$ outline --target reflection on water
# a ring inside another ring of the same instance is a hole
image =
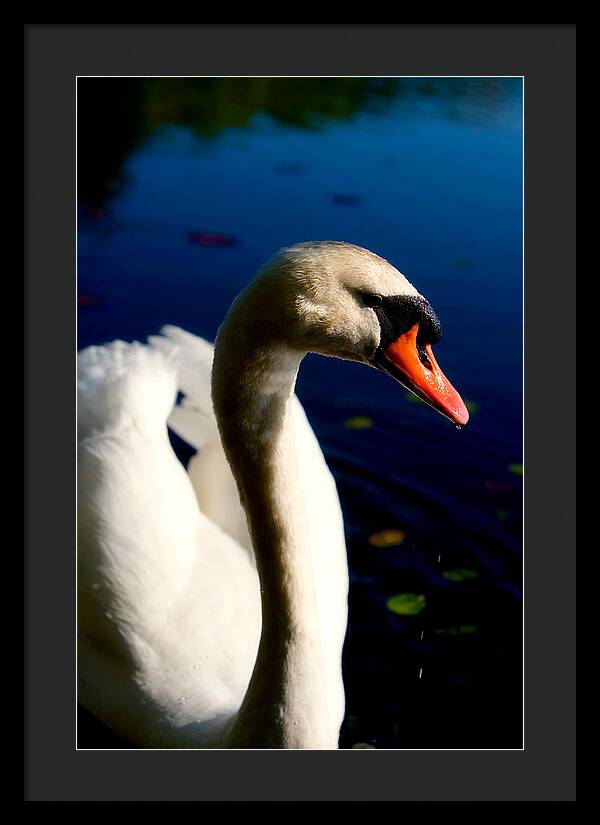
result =
[[[186,126],[200,139],[214,140],[230,129],[250,129],[256,116],[267,115],[276,123],[304,129],[323,129],[335,122],[350,120],[361,113],[383,113],[394,102],[396,114],[402,115],[402,104],[411,112],[417,103],[424,107],[429,104],[440,116],[452,119],[488,119],[497,116],[506,97],[513,89],[506,81],[493,78],[472,79],[464,78],[361,78],[305,79],[265,78],[161,79],[123,78],[87,78],[79,81],[81,92],[78,98],[79,153],[78,158],[78,193],[81,202],[97,207],[119,187],[123,162],[137,145],[167,124]],[[303,168],[299,162],[281,162],[278,172],[297,174]]]
[[[79,346],[118,338],[144,338],[169,321],[212,339],[228,305],[261,263],[280,247],[300,240],[338,238],[363,245],[394,262],[431,301],[444,326],[444,338],[435,349],[444,370],[468,401],[472,423],[461,433],[382,375],[354,364],[309,356],[302,367],[297,389],[336,478],[345,515],[351,573],[350,622],[344,661],[348,702],[342,744],[373,743],[378,747],[521,747],[521,84],[515,79],[253,79],[79,79],[78,109],[79,243]],[[101,735],[82,725],[81,736]]]

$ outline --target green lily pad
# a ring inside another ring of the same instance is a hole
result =
[[[523,474],[523,465],[519,463],[512,463],[510,464],[509,464],[508,468],[510,472],[516,475],[522,476]]]
[[[434,632],[437,635],[448,635],[452,636],[465,635],[471,635],[478,632],[477,626],[469,624],[463,624],[459,625],[454,625],[435,629]]]
[[[479,573],[475,570],[469,569],[455,569],[443,572],[443,577],[449,581],[458,582],[475,579],[479,577]]]
[[[367,416],[357,416],[344,420],[344,426],[349,429],[355,429],[357,430],[368,429],[372,427],[374,423],[373,419]]]
[[[408,615],[406,616],[418,615],[426,606],[426,600],[424,594],[404,593],[400,593],[389,598],[386,602],[386,606],[390,611],[400,615]]]

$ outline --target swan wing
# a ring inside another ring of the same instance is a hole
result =
[[[212,406],[211,389],[211,372],[213,356],[213,345],[201,338],[172,325],[165,325],[158,336],[151,336],[148,341],[152,347],[162,352],[173,361],[176,367],[178,390],[184,395],[179,404],[173,407],[168,420],[169,427],[181,438],[197,451],[190,461],[187,468],[200,509],[247,551],[249,559],[254,565],[254,554],[248,530],[246,517],[239,499],[238,489],[223,450]]]
[[[78,355],[78,674],[80,702],[120,735],[141,746],[178,747],[207,747],[219,744],[244,695],[254,664],[260,630],[259,580],[245,550],[199,509],[190,479],[170,446],[165,425],[175,398],[179,369],[174,355],[145,345],[116,342],[107,346],[89,348]]]

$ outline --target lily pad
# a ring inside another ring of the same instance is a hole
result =
[[[373,419],[367,416],[357,416],[344,420],[344,426],[349,429],[358,429],[356,430],[368,429],[372,427],[374,423]]]
[[[399,545],[403,543],[407,535],[403,531],[396,529],[387,529],[371,534],[368,539],[369,544],[376,547],[386,547]]]
[[[95,219],[99,219],[105,216],[106,213],[105,210],[100,207],[92,207],[87,209],[85,214],[88,218]]]
[[[452,636],[465,635],[471,635],[478,632],[477,626],[469,624],[463,624],[459,625],[454,625],[435,629],[434,632],[437,635],[448,635]]]
[[[225,233],[209,231],[193,231],[188,234],[188,239],[190,243],[197,246],[212,247],[230,247],[237,245],[237,240],[235,236]]]
[[[77,302],[78,306],[88,306],[93,305],[98,303],[98,299],[97,296],[89,294],[79,294],[77,297]]]
[[[386,606],[390,611],[399,615],[404,615],[408,616],[417,615],[426,607],[426,600],[424,594],[402,593],[391,597],[386,602]]]
[[[511,488],[510,484],[499,483],[494,481],[486,480],[484,483],[484,487],[489,491],[495,493],[505,493],[510,492]]]
[[[508,468],[510,472],[516,475],[522,476],[523,474],[523,465],[519,463],[512,463],[510,464],[509,464]]]
[[[458,582],[475,579],[479,577],[479,573],[475,570],[471,569],[455,569],[443,572],[443,577],[449,581]]]

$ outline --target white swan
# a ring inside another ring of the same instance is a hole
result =
[[[304,243],[282,251],[264,267],[235,301],[217,335],[212,370],[212,396],[216,422],[211,407],[211,345],[172,326],[146,345],[118,342],[81,351],[78,358],[78,564],[79,696],[81,703],[119,735],[145,748],[336,748],[345,709],[340,657],[346,626],[348,577],[342,517],[335,485],[313,432],[293,391],[302,357],[309,351],[357,361],[385,370],[461,427],[469,418],[463,402],[438,368],[429,346],[440,336],[439,322],[427,302],[395,267],[367,250],[340,242]],[[170,447],[166,421],[198,450],[187,474]],[[184,403],[173,407],[177,387],[185,393]]]

